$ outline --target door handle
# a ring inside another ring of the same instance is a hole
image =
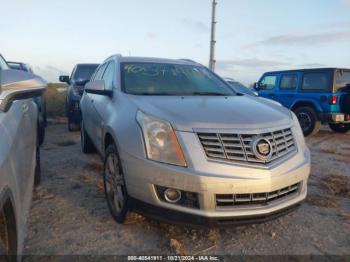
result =
[[[274,97],[274,94],[268,94],[269,97]]]
[[[286,97],[290,97],[290,98],[295,96],[291,94],[287,94]]]
[[[94,103],[94,101],[95,100],[91,99],[91,103]]]

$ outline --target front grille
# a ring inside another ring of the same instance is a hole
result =
[[[285,129],[259,134],[235,134],[213,133],[197,133],[197,134],[205,152],[207,157],[214,160],[224,160],[232,162],[251,163],[261,165],[267,164],[277,160],[285,156],[296,152],[296,147],[291,129]],[[252,148],[252,141],[257,137],[262,137],[270,141],[272,148],[272,154],[270,158],[266,160],[262,160],[255,155]]]
[[[271,202],[288,196],[297,195],[300,189],[301,183],[297,183],[290,186],[281,189],[270,192],[257,193],[237,194],[216,194],[216,207],[232,207],[238,206],[261,205],[265,205]]]

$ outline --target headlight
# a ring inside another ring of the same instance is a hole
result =
[[[142,130],[148,159],[160,162],[181,166],[187,166],[182,150],[179,144],[175,133],[170,123],[165,121],[146,114],[138,110],[136,118]]]
[[[306,148],[305,138],[298,119],[294,112],[290,111],[293,121],[294,128],[293,129],[295,130],[296,140],[301,146],[303,150]]]

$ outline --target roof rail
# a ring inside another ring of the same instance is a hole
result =
[[[199,63],[195,61],[190,59],[182,58],[180,59],[178,59],[178,60],[190,62],[198,64]]]
[[[112,55],[105,59],[105,61],[106,61],[113,58],[120,58],[123,56],[120,54],[115,54],[113,55]]]

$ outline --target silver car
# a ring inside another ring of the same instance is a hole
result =
[[[15,70],[9,70],[8,65],[0,54],[0,162],[0,257],[10,255],[21,254],[23,247],[26,229],[26,221],[32,198],[33,185],[40,183],[40,153],[37,138],[37,125],[38,109],[32,98],[41,95],[45,89],[46,83],[39,77],[27,72]]]
[[[81,133],[82,151],[86,153],[97,151],[104,160],[104,179],[106,199],[111,213],[115,220],[121,223],[125,220],[128,210],[134,210],[156,218],[193,224],[214,225],[218,224],[256,222],[261,221],[286,213],[305,199],[307,192],[307,182],[310,171],[310,155],[297,119],[293,113],[277,104],[251,96],[235,93],[224,80],[205,67],[189,60],[174,60],[150,58],[126,57],[116,55],[107,59],[98,68],[86,87],[81,103],[82,116]]]

